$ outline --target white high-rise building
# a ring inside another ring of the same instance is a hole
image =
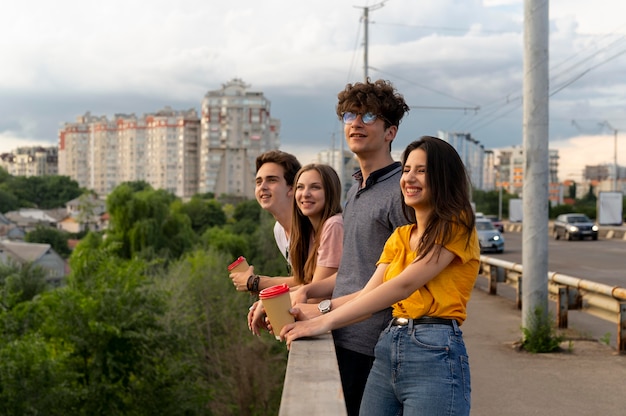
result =
[[[255,160],[261,153],[279,147],[280,121],[270,117],[270,103],[261,92],[250,91],[248,86],[238,79],[234,79],[215,91],[208,91],[202,102],[202,118],[195,109],[177,111],[167,107],[159,111],[138,117],[133,114],[116,114],[111,121],[105,116],[93,116],[88,112],[72,123],[67,123],[59,130],[59,174],[68,176],[77,181],[80,186],[93,190],[101,196],[107,196],[120,182],[145,181],[156,189],[164,189],[186,199],[197,193],[213,193],[217,196],[224,194],[250,198],[254,197]]]
[[[134,115],[116,114],[113,120],[108,120],[106,116],[96,117],[88,113],[80,117],[73,123],[66,123],[59,133],[59,174],[68,176],[77,181],[80,186],[93,190],[101,196],[106,196],[120,183],[130,181],[145,181],[156,189],[165,189],[181,197],[189,197],[198,192],[198,155],[199,129],[200,121],[195,110],[175,111],[167,107],[161,111],[138,118]]]
[[[210,91],[206,94],[202,102],[199,174],[199,192],[212,192],[216,195],[226,194],[250,198],[254,196],[255,159],[262,153],[279,147],[279,138],[280,122],[270,117],[270,103],[261,92],[250,91],[249,86],[239,79],[233,79],[218,90]]]
[[[470,133],[462,133],[438,131],[439,138],[451,144],[456,150],[464,164],[474,188],[484,190],[485,186],[484,176],[485,170],[485,150],[483,145],[478,141],[472,138]]]

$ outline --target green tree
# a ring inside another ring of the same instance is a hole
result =
[[[110,218],[109,228],[104,245],[115,248],[117,255],[128,260],[138,255],[148,259],[160,257],[166,259],[176,258],[194,245],[197,239],[191,227],[191,222],[188,216],[170,211],[170,205],[177,199],[174,195],[163,190],[153,190],[149,189],[136,192],[127,184],[122,184],[114,189],[107,199],[107,207]]]
[[[164,324],[177,334],[176,338],[189,347],[188,353],[180,356],[178,363],[194,370],[189,376],[196,377],[195,396],[199,402],[212,415],[265,415],[278,413],[287,359],[285,344],[277,342],[269,333],[259,338],[250,336],[245,318],[250,304],[255,300],[248,295],[234,292],[226,270],[230,257],[211,249],[207,252],[197,250],[171,266],[166,277],[158,281],[158,285],[171,294],[171,304]]]
[[[197,197],[193,197],[188,203],[180,203],[173,208],[175,211],[179,211],[189,217],[191,222],[191,226],[195,233],[199,235],[203,234],[208,228],[216,226],[223,226],[226,222],[226,216],[219,202],[213,199],[207,200]]]
[[[71,253],[68,243],[70,236],[67,232],[50,227],[38,226],[35,230],[28,232],[25,236],[25,242],[50,244],[54,251],[64,258],[68,258]]]
[[[6,186],[0,183],[0,213],[4,213],[16,210],[20,208],[20,204],[18,198],[11,192],[3,188]]]
[[[8,189],[17,197],[21,206],[34,206],[43,209],[50,209],[64,206],[65,203],[81,195],[83,191],[79,186],[77,182],[66,176],[34,176],[28,177],[16,176],[7,182]]]
[[[11,179],[11,175],[7,172],[7,170],[0,166],[0,184],[2,184],[10,180]]]
[[[46,275],[45,271],[39,266],[34,265],[31,263],[20,264],[14,263],[5,264],[0,262],[0,310],[10,310],[18,304],[32,299],[37,295],[45,291],[47,284],[45,279]]]

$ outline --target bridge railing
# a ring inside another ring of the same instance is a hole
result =
[[[548,291],[551,300],[555,301],[557,310],[556,323],[559,328],[568,328],[568,310],[580,310],[616,324],[617,328],[617,350],[621,353],[626,352],[626,289],[618,286],[611,286],[554,272],[548,272]],[[493,295],[497,294],[498,283],[503,283],[513,287],[516,292],[516,306],[521,309],[523,268],[521,264],[501,260],[481,255],[481,271],[479,276],[489,279],[488,292]]]

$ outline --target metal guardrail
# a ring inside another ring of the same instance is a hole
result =
[[[611,286],[553,272],[548,272],[548,292],[551,300],[555,301],[557,313],[556,321],[558,328],[568,328],[568,310],[580,310],[603,319],[617,324],[617,350],[621,353],[626,353],[626,289],[618,286]],[[516,306],[521,310],[523,268],[521,264],[496,259],[485,256],[481,256],[480,276],[489,278],[489,294],[496,295],[498,283],[504,283],[516,289]]]

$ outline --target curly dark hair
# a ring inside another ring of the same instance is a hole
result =
[[[384,118],[386,128],[393,126],[399,126],[400,122],[403,117],[410,109],[406,103],[403,96],[397,91],[390,81],[384,80],[377,80],[373,82],[368,78],[366,82],[359,82],[352,84],[347,84],[344,90],[338,93],[338,103],[336,109],[337,116],[341,120],[345,112],[353,111],[358,112],[371,112],[375,114],[380,115]]]

